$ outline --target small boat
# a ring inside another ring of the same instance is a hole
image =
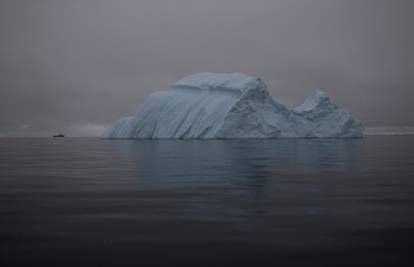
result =
[[[56,134],[58,135],[53,135],[54,139],[56,137],[64,137],[64,134]]]

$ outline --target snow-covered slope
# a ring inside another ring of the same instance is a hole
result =
[[[159,138],[182,139],[240,138],[284,138],[363,137],[364,125],[349,112],[336,106],[324,92],[317,90],[300,106],[294,109],[289,109],[273,100],[269,94],[266,86],[260,79],[237,73],[227,74],[201,73],[188,76],[178,81],[168,91],[159,91],[150,95],[138,109],[134,116],[122,118],[102,134],[102,138],[146,138],[155,139]]]

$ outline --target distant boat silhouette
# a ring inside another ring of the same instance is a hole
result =
[[[53,137],[64,137],[64,134],[56,134],[58,135],[53,135]]]

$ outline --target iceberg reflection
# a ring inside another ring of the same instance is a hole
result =
[[[344,172],[350,169],[357,160],[359,150],[364,141],[363,139],[279,139],[275,140],[179,140],[112,140],[113,145],[121,157],[129,162],[128,167],[135,173],[138,180],[151,185],[163,186],[178,184],[182,186],[189,185],[198,186],[204,183],[244,183],[252,186],[263,185],[268,177],[286,174],[313,174],[333,172]]]
[[[290,214],[294,213],[304,216],[328,216],[331,212],[325,196],[328,192],[337,190],[330,183],[318,177],[328,177],[332,174],[344,173],[352,169],[364,139],[291,139],[269,140],[259,139],[257,140],[179,140],[111,140],[112,144],[124,163],[120,166],[113,166],[115,173],[127,172],[127,176],[133,179],[132,183],[139,192],[152,192],[161,196],[170,196],[172,205],[177,205],[184,217],[206,220],[231,220],[237,217],[259,216],[270,212],[280,205],[280,211]],[[181,200],[174,204],[177,199]]]

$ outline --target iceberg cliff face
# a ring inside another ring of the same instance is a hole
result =
[[[268,91],[266,86],[260,79],[237,73],[227,74],[201,73],[188,76],[178,81],[167,91],[159,91],[150,95],[138,109],[134,117],[126,117],[119,120],[102,134],[102,138],[136,138],[159,139],[163,138],[176,139],[253,138],[335,138],[362,137],[364,132],[364,124],[349,112],[336,106],[324,92],[317,90],[300,106],[294,109],[289,109],[273,100]]]

